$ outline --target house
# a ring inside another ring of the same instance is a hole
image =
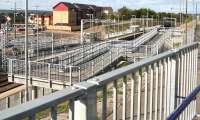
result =
[[[57,4],[53,7],[53,25],[51,29],[68,30],[68,31],[79,30],[80,28],[81,19],[87,19],[91,18],[87,15],[89,14],[93,14],[94,18],[97,19],[101,19],[104,12],[102,11],[109,10],[106,12],[110,13],[112,12],[112,8],[106,7],[101,7],[94,5],[83,4],[75,3],[61,2]]]
[[[53,25],[53,13],[50,11],[35,11],[30,14],[31,16],[30,20],[29,18],[29,23],[33,24],[37,24],[37,22],[40,26],[47,27],[51,25]]]
[[[102,13],[104,14],[108,14],[106,15],[110,14],[113,14],[113,10],[112,7],[102,7]]]

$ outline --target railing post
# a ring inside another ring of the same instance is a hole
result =
[[[148,46],[147,45],[145,46],[146,58],[148,55]]]
[[[57,106],[55,105],[56,106],[52,106],[51,109],[51,120],[57,120]]]
[[[102,59],[101,65],[103,71],[104,65],[104,55],[102,55],[101,61]]]
[[[74,111],[75,113],[74,108],[74,100],[70,100],[69,103],[69,109],[68,113],[69,117],[69,120],[74,120]]]
[[[67,68],[64,64],[64,67],[61,68],[64,68],[64,72],[62,73],[64,73],[64,77],[63,86],[65,89],[65,83],[67,80]]]
[[[104,86],[103,89],[103,94],[102,107],[102,120],[106,120],[107,116],[107,86]]]
[[[33,101],[36,97],[37,99],[37,87],[36,86],[32,86],[31,88],[32,94],[32,99]]]
[[[75,110],[74,108],[75,113],[74,116],[74,120],[96,120],[96,115],[97,117],[96,112],[97,108],[96,97],[96,89],[89,89],[91,90],[87,90],[86,96],[84,96],[80,98],[74,102],[74,106]]]
[[[72,86],[72,66],[69,66],[69,74],[70,82],[70,86]]]
[[[150,102],[149,106],[150,104],[149,109],[150,109],[149,118],[150,120],[153,119],[153,93],[154,83],[153,77],[154,78],[153,74],[154,76],[153,72],[154,70],[153,65],[151,65],[149,66],[150,72]]]
[[[6,107],[7,109],[11,107],[10,104],[10,96],[9,96],[7,97],[6,98]]]
[[[93,76],[95,72],[94,69],[94,61],[92,61],[92,76]]]
[[[117,81],[115,81],[117,80],[113,81],[113,120],[117,120],[117,104],[118,102],[117,95],[118,97],[117,92]]]
[[[159,67],[158,69],[159,65],[158,63],[155,63],[154,68],[155,66],[155,79],[154,77],[155,81],[155,112],[154,116],[155,114],[154,119],[157,120],[158,118],[158,95],[159,97],[158,93],[158,89],[159,85],[158,87],[159,72]]]
[[[78,67],[79,80],[80,83],[81,81],[81,67]]]
[[[29,61],[28,64],[28,68],[29,72],[28,70],[29,79],[29,83],[31,86],[32,82],[31,69],[31,61]]]
[[[48,79],[50,88],[52,88],[51,73],[51,64],[48,64]]]
[[[112,50],[110,50],[110,63],[112,63]]]
[[[148,105],[147,107],[148,103],[148,67],[145,67],[144,76],[144,80],[145,84],[144,82],[145,86],[144,84],[145,89],[144,98],[144,120],[145,120],[149,119],[147,118],[148,114]]]
[[[164,97],[163,92],[164,94],[163,90],[164,92],[163,87],[164,80],[163,73],[164,69],[163,65],[163,61],[160,61],[159,65],[160,63],[159,67],[160,65],[160,80],[159,78],[160,84],[160,98],[159,102],[160,100],[159,108],[160,106],[159,111],[160,109],[159,118],[157,119],[162,120],[163,118],[163,95]]]
[[[156,50],[157,56],[159,53],[159,48],[157,44],[156,46]]]
[[[126,120],[127,104],[127,77],[125,77],[127,76],[123,77],[123,111],[122,120]]]
[[[137,76],[138,85],[138,89],[137,87],[138,93],[138,98],[137,98],[138,100],[137,103],[138,101],[137,106],[137,120],[140,120],[141,118],[141,95],[142,89],[141,91],[142,85],[142,70],[141,69],[137,72],[138,78]]]
[[[35,119],[35,114],[30,114],[29,116],[29,120],[35,120],[36,118]]]
[[[23,104],[23,99],[24,95],[23,97],[23,91],[21,91],[20,90],[19,95],[20,104]]]
[[[10,71],[9,71],[11,75],[12,79],[13,83],[14,82],[14,78],[13,65],[13,59],[9,59],[10,65],[9,63],[10,67]]]
[[[134,98],[135,94],[135,84],[136,76],[134,72],[131,76],[131,105],[130,109],[131,107],[130,114],[130,120],[134,120],[134,102],[135,96]]]

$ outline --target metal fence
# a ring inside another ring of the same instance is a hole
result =
[[[54,64],[47,63],[33,62],[30,61],[28,66],[29,72],[28,70],[29,80],[34,79],[44,80],[45,81],[50,83],[50,86],[52,82],[57,82],[69,85],[71,85],[75,83],[80,82],[80,67],[74,66],[65,66]],[[25,61],[23,60],[9,59],[9,68],[8,75],[11,76],[20,78],[24,78],[25,72]]]
[[[124,120],[128,119],[132,120],[137,119],[164,120],[183,100],[182,98],[188,95],[196,87],[197,75],[198,43],[191,43],[191,44],[172,50],[166,52],[153,57],[148,58],[136,63],[107,73],[74,85],[74,87],[61,90],[50,95],[46,96],[4,111],[0,112],[1,119],[14,119],[16,120],[26,118],[37,119],[37,113],[49,109],[51,119],[55,120],[61,116],[56,112],[60,109],[56,107],[63,102],[68,101],[68,110],[64,119],[75,120],[82,120],[111,119],[115,120],[120,119]],[[184,114],[180,115],[187,120],[191,119],[195,114],[196,102],[194,99]]]
[[[82,48],[76,50],[70,53],[65,54],[57,57],[59,58],[54,57],[54,59],[48,59],[51,61],[53,60],[54,62],[58,61],[59,64],[55,64],[42,62],[35,62],[29,61],[29,76],[30,80],[45,81],[49,83],[57,83],[65,85],[72,85],[81,81],[81,80],[85,80],[98,74],[102,72],[104,69],[109,67],[113,63],[123,57],[132,57],[133,59],[138,58],[142,58],[153,55],[158,54],[158,50],[162,46],[169,35],[163,35],[154,45],[150,46],[143,46],[142,44],[146,42],[157,34],[158,32],[157,30],[153,30],[138,39],[133,41],[122,41],[118,43],[118,41],[111,41],[99,43]],[[18,78],[24,79],[25,72],[24,69],[24,60],[10,59],[8,76],[11,78],[13,77]],[[24,83],[26,81],[22,80],[20,83]]]

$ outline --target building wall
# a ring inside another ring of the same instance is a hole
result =
[[[69,14],[69,23],[67,24],[74,26],[78,24],[76,24],[77,22],[77,12],[75,11],[70,11]]]
[[[67,11],[53,11],[53,23],[54,25],[58,23],[62,23],[67,24],[69,23],[69,12]]]

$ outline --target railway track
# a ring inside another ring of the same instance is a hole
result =
[[[0,94],[15,88],[21,86],[21,84],[14,83],[8,82],[8,78],[6,74],[2,75],[0,75]]]

